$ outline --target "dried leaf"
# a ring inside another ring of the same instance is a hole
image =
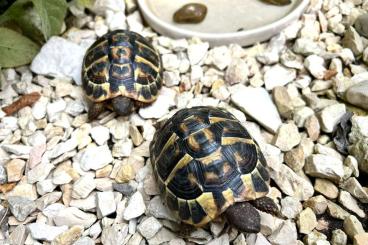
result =
[[[29,106],[33,104],[39,99],[41,95],[37,92],[32,92],[32,93],[24,95],[16,101],[9,105],[2,108],[2,109],[6,114],[8,116],[13,114],[14,113],[27,106]]]

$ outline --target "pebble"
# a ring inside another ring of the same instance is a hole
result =
[[[39,100],[36,102],[35,103],[32,108],[32,113],[33,117],[37,120],[39,120],[45,117],[46,115],[47,110],[47,106],[49,102],[48,98],[41,96]]]
[[[274,145],[276,145],[280,150],[285,151],[289,151],[300,143],[301,139],[298,129],[298,127],[292,122],[290,122],[286,124],[283,124],[280,126],[274,139]]]
[[[84,228],[88,228],[89,227],[95,222],[97,218],[94,214],[84,212],[77,208],[73,207],[69,207],[59,211],[57,215],[53,218],[54,223],[59,226],[61,226],[65,225],[69,227],[77,225],[84,226]]]
[[[196,65],[200,63],[205,57],[209,48],[209,44],[206,42],[201,43],[189,44],[188,49],[188,58],[190,62],[191,65]]]
[[[72,244],[74,245],[95,245],[95,244],[94,240],[88,237],[83,237],[77,240],[77,241]]]
[[[154,196],[150,201],[147,208],[148,209],[148,213],[158,219],[165,219],[173,221],[176,221],[173,215],[169,209],[163,203],[160,197],[158,196]]]
[[[229,235],[226,233],[224,234],[219,237],[214,239],[208,243],[206,244],[211,245],[216,245],[229,244]]]
[[[333,202],[328,200],[327,205],[328,205],[328,209],[327,209],[329,214],[333,217],[338,219],[345,220],[350,214],[338,205]]]
[[[297,224],[299,228],[299,232],[303,234],[309,234],[317,225],[317,219],[315,214],[312,209],[308,208],[306,208],[300,213],[298,217]]]
[[[151,239],[154,235],[155,236],[158,231],[162,228],[162,224],[155,218],[153,217],[149,217],[139,224],[138,229],[141,235],[147,239]]]
[[[320,119],[321,127],[322,131],[329,133],[333,132],[333,131],[335,127],[339,122],[342,117],[346,112],[346,108],[345,104],[335,104],[327,107],[323,109],[319,115]]]
[[[358,83],[348,88],[345,97],[348,102],[361,108],[368,110],[368,81],[365,81]]]
[[[88,174],[79,178],[73,185],[72,197],[78,199],[85,198],[95,189],[96,185],[92,176]]]
[[[295,244],[297,239],[297,232],[296,228],[295,223],[289,220],[285,221],[284,220],[283,224],[278,230],[268,237],[268,240],[274,245],[293,244]]]
[[[294,115],[293,120],[298,127],[300,128],[304,126],[307,119],[312,116],[314,115],[314,111],[310,107],[304,106],[306,107],[301,107],[297,109],[294,111]]]
[[[69,229],[68,228],[67,226],[51,226],[46,224],[40,223],[32,223],[28,225],[27,226],[27,227],[33,239],[44,241],[52,241],[59,235]]]
[[[162,228],[155,236],[148,240],[148,243],[151,245],[156,245],[171,241],[172,240],[176,238],[176,235],[167,229],[166,228]]]
[[[325,62],[323,58],[317,55],[310,55],[305,59],[304,64],[307,69],[315,78],[319,79],[323,79],[326,73]]]
[[[356,178],[352,177],[351,177],[342,183],[340,185],[341,188],[346,190],[352,195],[358,199],[363,203],[368,203],[368,192],[364,189]]]
[[[9,238],[10,244],[24,244],[25,241],[28,235],[28,232],[26,228],[27,227],[22,224],[21,224],[17,226],[10,235]]]
[[[368,30],[367,26],[368,18],[368,14],[366,13],[361,15],[355,20],[354,26],[355,30],[362,36],[366,38],[368,38]]]
[[[344,34],[344,36],[342,40],[342,45],[346,48],[348,48],[353,52],[355,56],[357,56],[361,55],[364,49],[363,40],[354,28],[355,27],[350,26]]]
[[[358,203],[348,192],[341,190],[339,194],[339,196],[338,201],[347,209],[353,212],[362,218],[365,218],[366,214],[364,212],[358,205]]]
[[[129,184],[125,183],[121,184],[113,183],[113,188],[114,190],[119,192],[126,196],[128,196],[132,195],[135,190],[134,187]]]
[[[105,217],[115,212],[116,210],[116,206],[114,198],[114,193],[112,192],[97,192],[96,198],[97,208],[97,214],[99,218]]]
[[[119,244],[123,244],[124,242],[124,240],[128,234],[128,225],[123,223],[121,224],[114,224],[111,226],[107,227],[102,231],[101,240],[102,244],[111,245]]]
[[[73,226],[68,230],[64,232],[59,235],[53,240],[52,245],[55,245],[74,244],[75,240],[76,242],[82,234],[84,230],[82,226]]]
[[[325,179],[323,179],[317,178],[315,181],[314,189],[325,196],[330,199],[334,199],[338,197],[339,190],[338,189],[333,183]]]
[[[199,23],[203,21],[206,16],[207,12],[207,8],[204,4],[196,3],[188,3],[190,4],[186,4],[179,9],[174,13],[173,20],[178,23]]]
[[[260,124],[273,133],[276,133],[277,129],[281,126],[281,119],[278,113],[277,109],[266,90],[262,88],[258,88],[246,87],[242,85],[239,85],[231,91],[231,101],[236,105],[243,111],[259,122]],[[254,104],[261,106],[255,109]]]
[[[19,156],[20,155],[29,155],[32,148],[33,147],[29,146],[18,144],[4,144],[3,146],[2,144],[2,149],[9,153],[12,153]]]
[[[11,159],[6,165],[7,182],[14,182],[19,181],[22,177],[24,172],[25,166],[25,161],[24,161],[20,159]]]
[[[40,181],[44,180],[49,174],[54,167],[54,165],[49,163],[42,163],[40,164],[39,164],[27,173],[28,183],[33,184]]]
[[[214,64],[218,69],[223,70],[227,67],[228,67],[232,60],[231,54],[229,48],[226,46],[219,46],[211,49],[208,53],[207,58],[205,62],[207,64]]]
[[[261,233],[265,235],[270,235],[276,231],[283,223],[283,220],[273,216],[273,215],[263,212],[259,211],[259,212],[261,219]]]
[[[80,164],[81,168],[85,171],[87,171],[91,169],[96,170],[104,167],[113,161],[113,158],[110,150],[108,146],[107,145],[99,146],[89,145],[83,153],[80,159]]]
[[[305,236],[303,240],[305,244],[314,244],[316,242],[321,241],[325,241],[327,238],[327,236],[322,233],[318,232],[317,230],[313,230],[313,231]]]
[[[34,73],[38,74],[47,75],[65,78],[73,78],[77,85],[81,85],[81,75],[82,63],[85,52],[85,49],[79,46],[72,42],[60,37],[54,36],[49,39],[42,47],[40,51],[33,60],[31,64],[30,68]]]
[[[31,200],[24,197],[18,196],[10,196],[12,197],[8,197],[8,201],[10,209],[12,213],[18,221],[25,221],[28,216],[36,209],[36,205],[34,201]]]
[[[237,83],[241,83],[244,84],[248,79],[249,74],[249,70],[248,66],[244,60],[239,58],[237,59],[232,60],[227,69],[225,75],[225,79],[228,84],[233,85]]]
[[[315,177],[325,178],[336,181],[340,181],[343,178],[344,174],[343,163],[340,159],[333,157],[320,154],[314,154],[306,159],[305,168],[304,167],[306,174]]]
[[[332,236],[331,240],[332,244],[337,245],[346,245],[347,243],[347,236],[341,229],[337,229],[333,231],[332,232]]]
[[[125,210],[124,209],[124,214],[123,216],[125,220],[130,220],[132,219],[140,216],[145,212],[146,208],[142,195],[139,191],[136,191],[130,198],[128,204]]]
[[[19,183],[8,193],[8,197],[13,196],[19,196],[27,198],[34,201],[35,200],[37,199],[37,195],[36,188],[35,186],[27,183]]]
[[[348,236],[352,239],[353,239],[355,235],[360,234],[364,234],[365,232],[361,223],[354,215],[349,215],[344,221],[344,230]]]
[[[100,146],[105,144],[110,137],[110,132],[108,128],[103,126],[95,126],[97,127],[93,127],[90,132],[92,139]]]
[[[303,204],[304,207],[308,207],[312,209],[315,214],[317,215],[325,213],[325,212],[327,208],[327,200],[324,196],[320,195],[312,197],[305,202]]]
[[[292,100],[290,96],[286,87],[280,86],[279,87],[275,87],[273,90],[273,98],[277,107],[278,110],[281,116],[285,118],[291,119],[294,111],[294,107],[292,103]]]
[[[288,196],[287,196],[281,200],[281,214],[286,217],[290,219],[294,219],[302,210],[303,209],[302,205],[298,199]]]
[[[177,95],[175,91],[171,89],[167,88],[162,88],[159,93],[157,100],[150,105],[146,107],[142,108],[139,109],[139,115],[144,118],[147,119],[154,118],[158,119],[162,117],[169,112],[169,110],[170,106],[174,106],[175,104],[175,98]]]
[[[276,64],[265,71],[264,76],[264,78],[265,86],[267,90],[271,90],[276,87],[280,86],[284,86],[292,81],[296,78],[296,72],[294,69],[290,69],[278,64]]]
[[[368,239],[368,233],[366,232],[367,233],[358,234],[354,236],[354,245],[362,245],[366,244],[366,243]]]

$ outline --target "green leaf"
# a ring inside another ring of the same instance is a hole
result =
[[[76,4],[81,7],[84,8],[89,8],[93,6],[95,1],[93,0],[76,0]]]
[[[41,19],[41,29],[44,36],[46,40],[51,36],[60,34],[60,33],[67,9],[67,4],[65,0],[32,0],[36,10],[39,15]]]
[[[31,62],[33,58],[39,51],[39,46],[32,41],[26,37],[14,31],[4,27],[0,27],[1,38],[0,41],[0,66],[5,68],[10,67],[15,67],[27,64]]]

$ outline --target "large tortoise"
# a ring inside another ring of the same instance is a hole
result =
[[[170,209],[185,223],[199,227],[204,225],[224,213],[230,223],[240,230],[247,232],[258,232],[260,228],[260,215],[250,203],[259,209],[276,214],[279,210],[273,200],[265,196],[269,190],[269,174],[267,170],[265,159],[259,147],[239,121],[231,114],[224,110],[211,107],[195,107],[181,110],[164,123],[161,129],[157,130],[150,146],[150,156],[156,178],[164,200]]]
[[[87,95],[93,102],[88,115],[90,120],[94,119],[107,107],[114,110],[117,114],[123,116],[127,115],[133,110],[134,106],[143,106],[153,102],[158,97],[158,92],[162,85],[162,66],[160,56],[151,44],[143,37],[137,33],[125,30],[115,30],[104,35],[94,42],[87,51],[83,61],[82,74],[83,87]]]

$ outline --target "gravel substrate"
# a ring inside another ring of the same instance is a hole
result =
[[[0,130],[0,236],[1,244],[72,244],[76,245],[105,244],[207,244],[290,245],[299,244],[368,245],[368,41],[368,17],[363,15],[368,12],[368,0],[312,0],[303,17],[268,42],[244,48],[237,45],[214,47],[195,38],[175,40],[159,35],[143,24],[134,0],[98,0],[89,11],[83,11],[70,3],[70,12],[64,32],[60,37],[52,37],[43,47],[30,66],[2,70],[5,82],[1,84],[0,101],[1,106],[10,104],[24,94],[39,92],[42,97],[31,107],[25,107],[12,116],[1,115]],[[149,159],[149,144],[155,132],[156,121],[168,118],[180,108],[207,105],[226,108],[244,125],[259,144],[268,163],[271,177],[271,190],[268,195],[280,206],[280,218],[261,212],[261,232],[257,234],[240,233],[221,217],[202,228],[184,230],[161,200]],[[108,110],[92,123],[87,120],[88,101],[81,86],[81,65],[85,51],[96,39],[110,30],[128,28],[150,39],[162,56],[164,85],[156,102],[133,113],[128,117],[118,117]],[[351,130],[346,137],[349,146],[343,155],[336,147],[334,141],[337,127],[346,128],[340,122],[349,110],[355,113],[350,120]]]

